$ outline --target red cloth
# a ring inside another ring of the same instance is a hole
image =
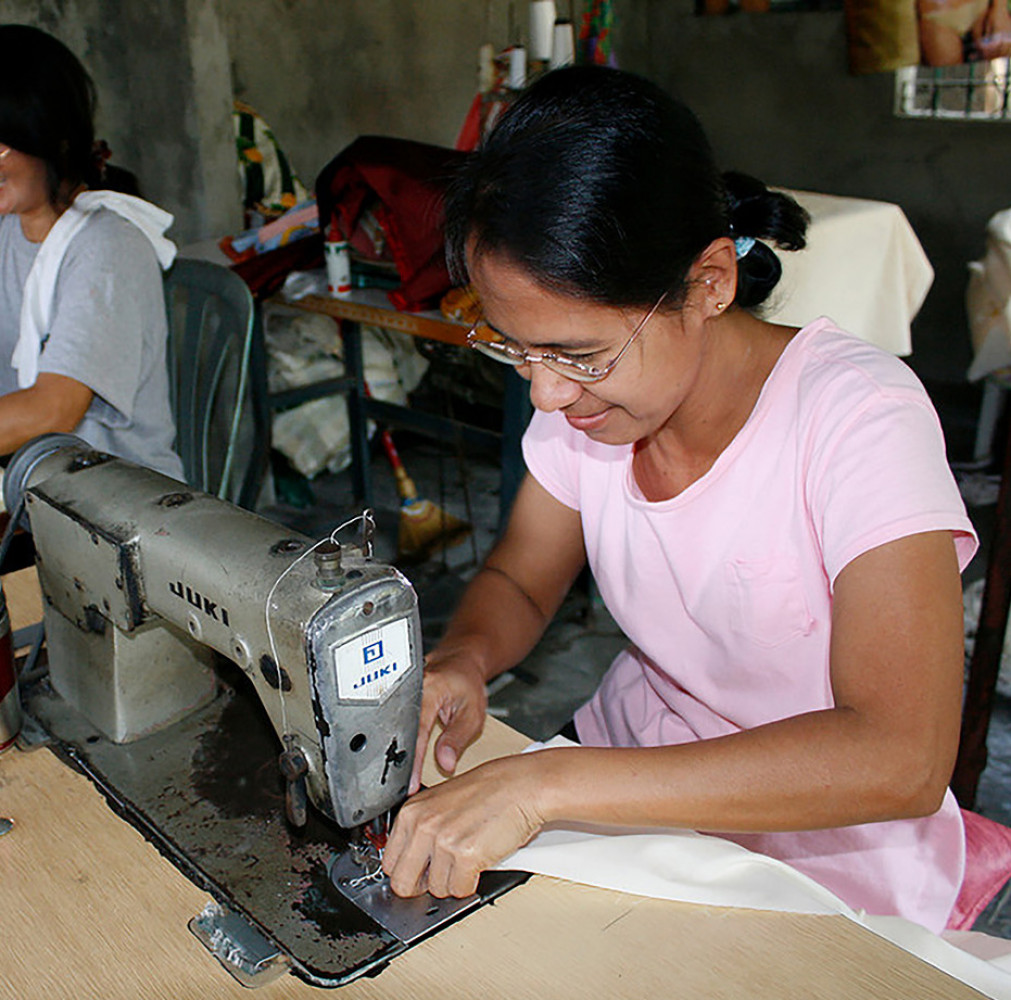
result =
[[[969,930],[986,907],[1011,877],[1011,829],[974,812],[962,810],[966,839],[966,869],[963,883],[947,926],[953,930]]]
[[[386,258],[394,261],[402,285],[388,295],[396,309],[415,311],[434,306],[452,285],[445,262],[443,227],[443,196],[453,170],[466,154],[454,150],[391,137],[361,136],[339,154],[321,171],[315,183],[321,231],[328,233],[332,220],[357,252],[367,257],[374,243],[362,223],[370,212],[385,236]]]
[[[455,149],[462,151],[470,151],[475,150],[480,141],[482,132],[482,108],[483,98],[479,92],[474,98],[462,125],[455,144]]]

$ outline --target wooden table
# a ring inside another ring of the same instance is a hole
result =
[[[534,876],[529,882],[398,957],[377,978],[356,980],[333,995],[349,1000],[396,997],[405,1000],[446,1000],[497,997],[525,1000],[600,997],[729,998],[779,1000],[816,996],[824,1000],[967,1000],[979,994],[842,917],[797,915],[695,906],[650,899]],[[0,874],[3,890],[0,918],[0,1000],[222,1000],[252,995],[225,972],[187,929],[187,921],[201,910],[209,897],[186,879],[132,827],[117,817],[91,783],[44,750],[0,755],[0,814],[15,818],[15,829],[0,839]],[[35,619],[40,607],[31,569],[3,580],[16,628]],[[521,748],[526,739],[491,718],[483,738],[464,756],[463,767]],[[328,994],[287,975],[256,992],[264,1000],[292,1000]],[[429,760],[426,781],[438,780]]]
[[[394,310],[385,293],[378,289],[355,289],[347,299],[311,295],[297,300],[274,299],[270,302],[331,317],[339,322],[344,348],[345,377],[271,396],[273,408],[281,408],[337,392],[346,395],[350,428],[353,489],[365,506],[373,505],[366,422],[369,417],[385,425],[405,427],[440,440],[456,441],[499,451],[501,472],[499,529],[503,530],[523,473],[521,438],[531,413],[527,385],[512,369],[505,372],[505,393],[501,434],[448,418],[371,398],[365,388],[360,326],[367,324],[466,349],[467,326],[446,319],[436,312],[411,313]]]

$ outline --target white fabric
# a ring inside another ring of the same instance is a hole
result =
[[[932,284],[934,271],[904,213],[896,204],[798,191],[787,191],[809,212],[811,219],[806,249],[795,252],[776,252],[783,266],[783,275],[763,313],[764,319],[793,326],[804,326],[813,316],[830,315],[840,327],[896,355],[905,356],[913,351],[910,325]]]
[[[38,373],[40,349],[49,327],[57,276],[68,246],[95,210],[105,207],[133,223],[150,241],[163,269],[170,267],[176,253],[176,245],[162,235],[173,222],[173,216],[154,205],[134,196],[108,191],[86,191],[77,196],[73,205],[61,215],[41,245],[25,284],[20,321],[20,335],[11,358],[12,367],[17,370],[19,388],[28,388],[35,383]]]
[[[844,916],[995,1000],[1011,1000],[1011,972],[1002,961],[986,962],[904,918],[872,916],[853,910],[833,893],[784,863],[752,852],[723,839],[683,830],[558,826],[545,830],[499,865],[501,870],[521,870],[648,897],[715,906]],[[561,736],[546,743],[533,743],[526,752],[560,746],[577,746]]]
[[[1011,365],[1011,209],[998,212],[989,220],[986,231],[986,251],[982,260],[970,263],[966,299],[971,338],[975,354],[967,376],[972,382]]]
[[[309,385],[345,374],[341,341],[331,317],[301,312],[273,305],[265,310],[265,335],[268,358],[269,391],[277,392]],[[311,480],[326,468],[333,472],[346,468],[351,462],[350,428],[345,398],[326,397],[273,414],[271,446],[285,455],[297,471]],[[361,328],[364,375],[372,397],[403,407],[426,371],[429,363],[418,353],[414,338],[408,334],[365,324]]]

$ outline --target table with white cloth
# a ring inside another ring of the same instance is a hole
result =
[[[341,998],[531,998],[715,997],[766,1000],[811,996],[833,1000],[903,1000],[968,1000],[982,994],[845,916],[704,905],[641,896],[536,874],[529,881],[395,958],[377,978],[362,978],[340,988]],[[47,749],[8,751],[0,757],[0,814],[14,818],[14,828],[0,839],[3,905],[0,909],[1,1000],[57,1000],[98,997],[104,1000],[220,1000],[251,995],[228,975],[186,928],[209,898],[113,810],[86,777],[70,769]],[[15,628],[35,620],[41,607],[33,569],[3,578]],[[525,738],[490,718],[484,736],[463,755],[463,768],[524,748]],[[256,991],[263,1000],[291,1000],[327,994],[288,974]],[[424,781],[440,780],[429,757]],[[987,987],[985,996],[1011,996]]]
[[[901,357],[912,353],[911,323],[932,285],[934,270],[900,206],[885,202],[790,190],[791,194],[811,216],[807,247],[799,252],[777,251],[784,273],[762,315],[773,322],[801,326],[825,315],[845,330]]]

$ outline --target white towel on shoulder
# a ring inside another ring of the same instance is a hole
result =
[[[146,201],[133,196],[111,191],[86,191],[78,195],[72,206],[61,215],[42,243],[31,268],[24,288],[19,337],[10,361],[17,372],[19,388],[28,388],[36,382],[41,345],[49,331],[57,275],[68,246],[92,213],[101,208],[107,208],[131,222],[149,239],[163,269],[168,269],[177,254],[175,244],[163,235],[173,221],[173,215]]]

